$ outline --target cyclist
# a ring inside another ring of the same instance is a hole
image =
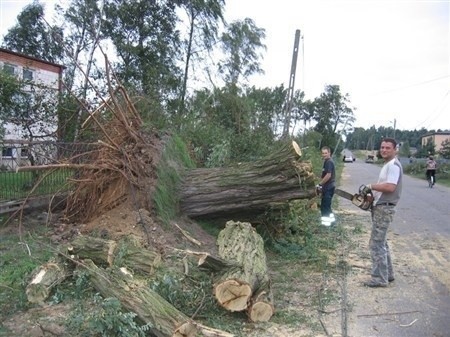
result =
[[[434,160],[432,156],[429,156],[429,157],[426,162],[426,176],[428,181],[430,181],[431,177],[433,178],[431,185],[434,185],[436,181],[435,175],[437,164],[435,160]]]

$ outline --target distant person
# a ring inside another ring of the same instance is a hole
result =
[[[396,156],[396,141],[392,138],[384,138],[381,143],[380,150],[380,154],[384,161],[384,164],[380,172],[377,184],[370,184],[366,186],[372,190],[374,198],[373,205],[371,211],[372,228],[369,245],[372,263],[371,279],[363,284],[366,286],[371,287],[386,287],[390,282],[394,281],[394,274],[389,246],[387,242],[387,233],[396,212],[395,208],[400,198],[402,190],[402,181],[403,171],[402,166]]]
[[[436,181],[435,175],[437,166],[437,164],[433,157],[431,156],[429,156],[426,162],[426,177],[429,182],[431,176],[432,178],[433,176],[433,181],[432,185],[434,185]]]
[[[321,154],[323,161],[323,166],[321,175],[321,179],[318,186],[321,191],[321,219],[322,225],[329,226],[335,221],[335,218],[331,208],[332,200],[335,190],[335,165],[331,157],[331,149],[327,146],[321,147]]]

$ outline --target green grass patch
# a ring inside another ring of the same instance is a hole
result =
[[[25,292],[26,287],[29,281],[30,274],[38,267],[47,261],[54,253],[49,244],[37,233],[29,233],[22,242],[18,235],[0,235],[0,249],[2,257],[0,260],[0,302],[1,311],[0,316],[11,314],[19,310],[23,310],[29,306]]]
[[[185,169],[194,167],[194,163],[189,156],[189,153],[186,146],[180,137],[176,136],[172,136],[166,144],[160,161],[157,170],[157,183],[156,190],[153,197],[155,204],[156,211],[163,223],[167,223],[177,215],[177,212],[179,203],[177,191],[182,179],[182,174]]]

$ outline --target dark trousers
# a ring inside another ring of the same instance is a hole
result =
[[[322,217],[323,216],[329,216],[332,212],[331,206],[332,202],[333,194],[334,196],[335,187],[331,187],[324,190],[322,192],[321,206],[320,208]]]
[[[428,181],[432,175],[433,178],[433,182],[435,183],[436,181],[435,174],[436,170],[434,169],[428,169],[426,172],[426,176]]]

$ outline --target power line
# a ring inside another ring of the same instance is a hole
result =
[[[442,80],[443,79],[450,78],[450,75],[446,75],[444,76],[443,76],[428,80],[422,82],[416,83],[402,87],[387,90],[376,93],[373,95],[379,95],[383,94],[388,93],[399,91],[406,89],[423,85],[428,84],[433,82]]]
[[[431,114],[428,114],[427,118],[417,125],[415,128],[416,129],[419,127],[425,127],[425,123],[428,122],[427,126],[428,126],[433,122],[439,117],[440,117],[443,112],[446,105],[444,104],[442,104],[450,94],[450,90],[448,90],[444,95]],[[441,109],[441,110],[437,116],[433,117],[432,116],[439,110],[437,109]],[[431,120],[430,122],[430,118],[434,118]]]

